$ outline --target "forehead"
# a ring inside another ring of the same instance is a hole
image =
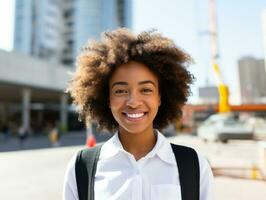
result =
[[[133,61],[129,61],[131,62],[122,65],[118,67],[117,68],[113,73],[110,79],[110,83],[117,82],[115,81],[132,82],[137,82],[147,80],[151,80],[155,82],[156,84],[158,83],[158,79],[154,72],[153,72],[145,65],[139,62]]]

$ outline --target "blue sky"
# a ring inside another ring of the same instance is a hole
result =
[[[164,35],[173,39],[176,44],[192,55],[195,61],[195,65],[191,66],[190,69],[197,79],[196,83],[192,90],[195,95],[191,98],[192,102],[196,100],[197,92],[197,87],[205,85],[207,80],[211,84],[216,85],[214,80],[210,62],[210,40],[209,36],[203,34],[199,35],[199,32],[203,32],[209,30],[209,9],[208,4],[209,0],[134,0],[133,9],[134,16],[133,19],[133,29],[137,32],[151,28],[155,28]],[[263,58],[264,52],[263,48],[262,25],[262,12],[266,7],[266,0],[236,0],[232,1],[226,0],[216,0],[217,6],[218,30],[220,57],[219,64],[225,81],[229,86],[233,99],[237,97],[238,86],[237,69],[237,60],[243,56],[250,55],[259,58]],[[13,12],[14,0],[0,0],[0,23],[1,27],[0,38],[0,49],[12,50],[13,26]]]

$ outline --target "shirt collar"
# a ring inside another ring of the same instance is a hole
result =
[[[101,151],[99,159],[105,159],[110,158],[116,155],[119,151],[123,151],[124,150],[122,145],[120,141],[118,136],[118,132],[116,132],[109,140],[104,143],[101,149]]]
[[[156,130],[157,134],[157,142],[155,146],[151,152],[154,150],[156,155],[158,155],[159,158],[165,162],[169,163],[170,164],[176,164],[176,162],[171,146],[169,142],[165,137],[160,131]]]
[[[163,134],[157,130],[155,130],[155,134],[157,134],[157,141],[154,147],[145,157],[145,158],[149,158],[153,157],[157,155],[161,160],[170,164],[176,164],[175,158],[170,144]],[[129,153],[124,150],[124,149],[120,141],[118,136],[118,132],[116,132],[113,136],[113,137],[108,140],[102,147],[101,153],[100,155],[100,159],[106,159],[110,158],[114,156],[120,152]]]

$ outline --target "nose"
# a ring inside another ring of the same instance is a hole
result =
[[[131,93],[130,93],[127,100],[126,105],[132,108],[136,108],[142,104],[142,101],[139,95],[135,92]]]

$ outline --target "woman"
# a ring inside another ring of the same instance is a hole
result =
[[[77,70],[69,87],[69,91],[79,109],[80,117],[87,122],[93,119],[99,124],[99,128],[114,131],[114,136],[105,143],[101,148],[94,179],[94,199],[99,200],[107,199],[140,200],[181,199],[179,172],[173,151],[169,142],[159,131],[175,120],[181,117],[182,113],[181,109],[187,99],[190,92],[189,87],[193,80],[193,76],[187,71],[186,66],[191,62],[191,58],[174,44],[173,41],[153,31],[145,32],[135,35],[126,29],[118,29],[114,31],[104,33],[102,41],[98,42],[90,42],[81,52],[77,61]],[[206,160],[198,154],[200,173],[200,200],[212,200],[212,173]],[[75,170],[76,155],[69,164],[66,174],[64,186],[64,200],[79,200]]]

